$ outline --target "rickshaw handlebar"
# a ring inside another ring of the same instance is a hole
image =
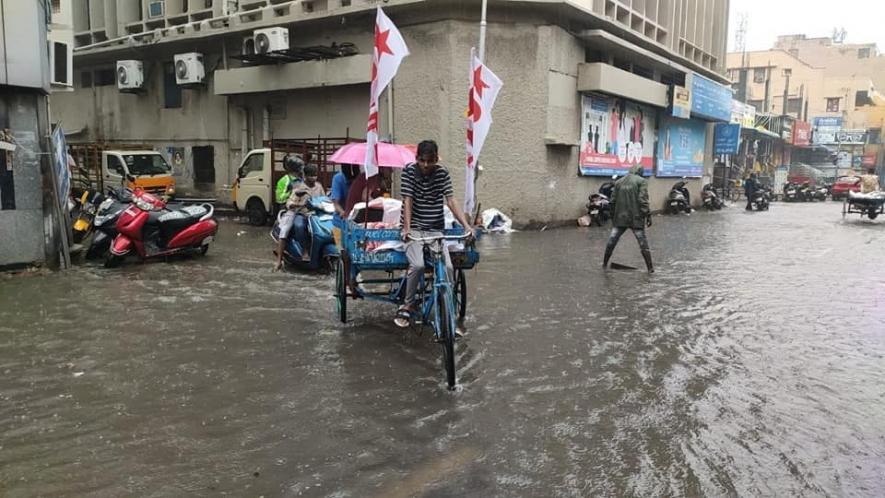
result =
[[[425,243],[426,242],[433,242],[441,240],[464,240],[470,237],[470,234],[454,235],[443,235],[428,237],[419,237],[413,236],[410,232],[407,236],[408,239],[412,241]]]

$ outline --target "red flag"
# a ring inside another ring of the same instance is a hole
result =
[[[492,123],[491,112],[498,94],[503,86],[503,82],[475,56],[475,51],[471,49],[470,82],[467,123],[467,159],[465,193],[465,213],[472,213],[474,206],[474,185],[475,169],[479,155]]]
[[[366,177],[374,176],[378,171],[376,146],[378,141],[379,127],[379,107],[378,102],[381,94],[395,76],[404,57],[409,56],[409,51],[398,29],[379,7],[377,11],[375,29],[369,113],[367,128],[365,168]]]

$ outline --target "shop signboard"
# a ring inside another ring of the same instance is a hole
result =
[[[702,177],[704,168],[704,151],[706,143],[706,123],[695,119],[687,120],[681,120],[667,117],[662,120],[657,150],[657,166],[656,177]]]
[[[841,130],[836,133],[836,144],[858,145],[866,144],[866,130]]]
[[[652,175],[653,164],[656,112],[653,108],[624,99],[594,94],[583,95],[582,104],[582,125],[579,172],[584,176],[602,176],[623,175],[636,164],[641,164],[646,175]]]
[[[730,155],[737,154],[740,141],[741,125],[730,123],[716,123],[714,129],[714,155]]]
[[[691,92],[689,88],[674,85],[671,90],[672,100],[672,116],[684,119],[690,119],[692,101]]]
[[[691,89],[691,117],[699,117],[715,121],[730,122],[732,114],[733,93],[731,88],[717,83],[701,75],[695,73],[690,75],[691,83],[686,85]]]
[[[755,127],[756,115],[756,108],[751,105],[743,103],[737,100],[732,100],[732,113],[730,122],[733,123],[739,124],[744,128],[751,129]]]
[[[805,121],[797,120],[793,125],[793,132],[792,143],[794,146],[805,147],[809,146],[811,142],[811,124]]]
[[[876,164],[876,153],[867,153],[863,155],[862,160],[862,165],[865,166],[875,166]]]
[[[813,127],[812,142],[817,145],[826,144],[832,145],[838,143],[837,138],[837,133],[842,130],[843,121],[841,117],[815,117],[813,121]]]

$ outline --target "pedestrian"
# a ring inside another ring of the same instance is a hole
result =
[[[645,231],[645,227],[650,227],[652,223],[650,213],[647,180],[641,176],[643,170],[641,164],[636,164],[630,169],[629,174],[616,181],[611,199],[612,221],[613,228],[605,250],[603,268],[608,268],[610,259],[620,238],[627,229],[631,229],[639,245],[649,273],[654,273],[653,265],[650,250]]]
[[[756,174],[754,171],[744,182],[744,189],[747,200],[746,211],[753,211],[753,199],[759,187]]]
[[[407,327],[415,310],[415,298],[420,278],[425,269],[423,244],[410,239],[409,235],[419,238],[440,236],[445,227],[444,206],[448,206],[457,221],[464,227],[465,233],[469,236],[473,235],[472,227],[454,199],[452,181],[447,169],[438,164],[438,146],[433,140],[424,140],[417,146],[416,162],[407,166],[402,173],[402,185],[401,189],[403,200],[402,223],[401,234],[406,246],[406,254],[409,264],[404,305],[398,309],[394,321],[399,327]],[[452,281],[453,268],[448,251],[443,249],[449,281]],[[456,329],[456,335],[461,335],[461,331]]]

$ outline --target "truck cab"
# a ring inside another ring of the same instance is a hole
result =
[[[237,179],[234,185],[233,194],[234,207],[239,211],[245,211],[252,225],[263,225],[274,211],[273,192],[274,187],[273,160],[273,151],[269,148],[251,150],[243,159],[237,173]]]
[[[108,150],[102,152],[101,160],[102,174],[105,185],[125,185],[131,189],[140,188],[150,193],[161,196],[173,197],[175,193],[175,181],[172,175],[172,170],[161,153],[150,150]]]

